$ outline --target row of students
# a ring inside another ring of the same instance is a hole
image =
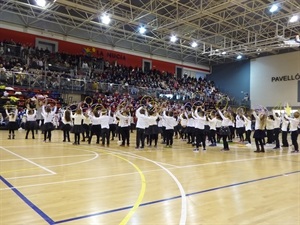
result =
[[[289,117],[288,115],[284,113],[283,116],[282,121],[278,115],[276,115],[278,121],[274,120],[275,124],[274,128],[271,129],[274,130],[274,137],[276,145],[273,149],[278,149],[280,145],[279,143],[279,139],[280,127],[281,125],[282,135],[282,141],[283,147],[288,147],[287,136],[288,130],[288,124],[290,124],[291,139],[294,149],[291,153],[297,153],[299,152],[298,141],[297,143],[298,136],[299,130],[298,132],[300,121],[300,116],[299,112],[295,112],[293,116],[294,117]],[[267,118],[266,114],[263,112],[258,114],[254,111],[253,110],[253,115],[255,118],[255,129],[254,136],[253,136],[255,140],[256,148],[255,152],[265,152],[264,146],[265,130],[269,121],[274,119]],[[269,131],[269,139],[271,134],[270,133],[270,128]],[[268,128],[267,130],[267,137],[268,135]]]
[[[218,134],[222,136],[223,142],[223,151],[229,150],[228,142],[227,138],[230,136],[233,123],[232,117],[229,112],[222,112],[218,110],[221,120],[216,119],[216,115],[213,113],[208,116],[205,115],[203,109],[199,107],[189,113],[182,114],[176,119],[171,111],[164,110],[161,115],[150,110],[150,116],[143,107],[139,107],[136,111],[137,123],[137,129],[136,148],[144,148],[145,144],[145,137],[149,137],[150,146],[154,140],[154,146],[157,146],[157,142],[159,130],[159,121],[164,129],[163,135],[166,140],[166,147],[172,146],[175,127],[178,126],[179,121],[187,134],[189,142],[195,142],[196,147],[194,151],[199,151],[200,143],[205,151],[206,128],[209,123],[210,131],[209,139],[211,140],[211,146],[215,146],[216,142],[215,137],[215,132],[219,123],[220,125]],[[253,110],[253,115],[255,119],[255,130],[254,134],[255,144],[257,148],[255,152],[264,152],[264,148],[265,128],[267,131],[267,137],[273,137],[276,144],[275,149],[279,148],[279,140],[280,126],[282,130],[282,147],[288,147],[287,136],[287,131],[288,123],[290,122],[291,137],[295,152],[299,152],[296,135],[298,134],[299,116],[297,111],[292,118],[285,115],[280,117],[276,112],[273,116],[267,117],[264,113],[258,114]],[[105,138],[109,146],[111,118],[109,111],[101,112],[101,115],[96,111],[85,117],[80,108],[73,114],[66,109],[62,120],[63,121],[64,141],[70,141],[70,137],[68,133],[72,128],[74,135],[74,144],[80,144],[80,134],[84,131],[83,126],[83,122],[89,118],[92,125],[92,131],[89,136],[89,144],[93,135],[96,134],[98,144],[101,135],[103,145]],[[45,104],[41,107],[44,124],[43,128],[44,134],[44,141],[48,140],[51,141],[51,132],[53,129],[53,118],[57,108]],[[129,128],[131,124],[131,117],[126,110],[122,111],[118,110],[115,115],[119,120],[120,131],[122,138],[122,146],[129,145]],[[237,130],[237,135],[243,135],[244,130],[242,120],[246,125],[246,139],[251,143],[251,120],[244,115],[237,114],[236,118]],[[36,126],[36,109],[29,109],[25,112],[27,117],[26,128],[27,132],[25,137],[27,140],[30,130],[34,139],[34,130]],[[6,112],[9,118],[9,138],[15,137],[17,109],[14,111]]]

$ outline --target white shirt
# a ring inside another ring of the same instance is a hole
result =
[[[299,120],[299,118],[293,118],[289,117],[286,115],[285,114],[285,118],[289,120],[290,124],[290,131],[294,131],[298,130]]]
[[[246,127],[244,128],[248,131],[249,130],[252,130],[251,125],[251,120],[250,120],[246,117],[243,115],[245,122]]]
[[[163,113],[163,118],[165,118],[165,124],[166,130],[170,130],[174,129],[174,128],[178,123],[176,120],[176,118],[168,116],[167,117],[165,110]]]
[[[148,128],[148,116],[140,113],[140,111],[142,108],[143,107],[139,107],[136,111],[136,115],[137,119],[136,128],[145,129],[147,126]]]
[[[255,111],[252,112],[254,113],[252,113],[255,118],[255,130],[261,130],[265,128],[261,128],[261,124],[260,126],[261,122],[260,117],[257,115]]]
[[[197,108],[194,113],[193,111],[192,114],[192,115],[195,120],[195,128],[197,128],[203,130],[204,130],[204,127],[206,123],[206,117],[204,116],[199,116],[198,111],[197,113]]]
[[[214,117],[215,118],[209,119],[209,122],[210,130],[216,130],[216,124],[217,126],[218,119]]]
[[[129,127],[131,122],[131,116],[126,116],[122,115],[118,110],[116,113],[116,117],[118,117],[120,119],[119,124],[120,127]]]
[[[289,121],[284,119],[282,121],[282,125],[281,130],[287,132],[288,130]]]
[[[33,113],[34,114],[28,114],[28,110],[26,110],[26,113],[27,121],[36,121],[36,111],[34,108]]]
[[[241,119],[239,115],[236,115],[236,128],[241,128],[245,126],[245,122]]]
[[[102,115],[98,118],[100,118],[100,121],[101,129],[105,129],[105,128],[109,129],[109,126],[110,116],[106,115]]]
[[[224,127],[231,126],[233,124],[231,120],[223,115],[223,113],[219,110],[218,109],[219,114],[223,120],[222,121],[222,126],[226,126]]]
[[[72,117],[70,118],[74,119],[74,125],[81,125],[82,124],[82,120],[86,119],[84,118],[86,117],[82,114],[78,114],[76,113],[70,116]]]
[[[44,119],[44,123],[48,123],[52,122],[53,119],[57,108],[56,106],[53,108],[51,112],[47,113],[45,110],[45,106],[43,104],[42,109],[42,115]]]

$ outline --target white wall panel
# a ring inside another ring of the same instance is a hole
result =
[[[298,81],[300,81],[300,51],[296,52],[259,58],[251,60],[250,71],[250,92],[251,108],[255,108],[260,105],[267,107],[275,107],[281,104],[285,104],[287,103],[291,106],[300,107],[300,103],[298,101]]]

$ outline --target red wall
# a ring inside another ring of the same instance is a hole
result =
[[[74,43],[69,42],[46,37],[24,33],[11,30],[5,29],[0,28],[0,34],[1,32],[0,38],[3,40],[8,40],[12,39],[16,42],[32,46],[36,45],[35,44],[36,38],[41,38],[59,42],[58,43],[58,51],[67,53],[72,54],[78,54],[82,55],[86,54],[90,54],[96,57],[99,56],[112,63],[116,61],[121,65],[127,66],[138,67],[142,68],[143,59],[147,59],[152,61],[152,68],[162,71],[166,71],[171,73],[175,73],[175,69],[177,64],[156,60],[128,54],[111,50],[108,50],[94,47],[90,45],[85,45]],[[195,68],[184,66],[185,67],[205,72],[209,72],[209,70]]]

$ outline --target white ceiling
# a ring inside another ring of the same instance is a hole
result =
[[[274,0],[147,0],[58,0],[51,2],[45,10],[37,6],[35,0],[0,0],[0,20],[5,23],[18,25],[29,28],[39,29],[68,36],[135,51],[196,64],[213,65],[236,61],[237,54],[242,54],[244,59],[249,59],[267,55],[299,50],[299,45],[286,44],[282,41],[295,37],[300,31],[300,22],[289,23],[290,17],[296,14],[300,16],[300,0],[279,0],[275,2],[279,5],[279,11],[273,14],[268,11]],[[99,19],[103,12],[110,14],[112,22],[109,26],[103,25]],[[170,43],[170,34],[176,34],[179,39],[176,43]],[[146,35],[140,35],[138,29],[143,24],[147,30]],[[197,49],[190,46],[192,41],[199,43]],[[227,55],[221,55],[222,51],[226,51]]]

